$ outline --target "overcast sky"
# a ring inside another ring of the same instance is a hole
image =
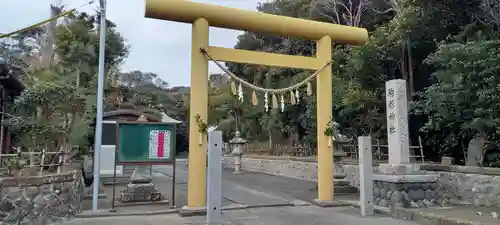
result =
[[[107,0],[108,19],[116,23],[118,31],[126,38],[127,44],[131,46],[131,51],[122,68],[123,71],[138,70],[157,73],[172,86],[189,86],[190,79],[190,54],[191,28],[190,24],[179,23],[148,19],[144,18],[144,0]],[[0,0],[0,29],[0,33],[7,33],[44,20],[50,16],[49,4],[61,1],[70,8],[79,7],[91,0]],[[210,28],[210,44],[215,46],[232,47],[236,44],[237,37],[242,31],[238,31],[216,28]],[[249,10],[255,10],[259,0],[195,0],[195,1]],[[78,9],[82,11],[90,11],[98,8],[98,0],[94,4]],[[210,72],[215,73],[221,71],[211,62]]]

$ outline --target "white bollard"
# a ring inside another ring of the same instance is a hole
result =
[[[206,208],[207,214],[206,219],[207,225],[216,225],[220,224],[221,217],[222,197],[222,150],[223,144],[221,131],[213,131],[208,133],[208,152],[207,185],[207,203]]]
[[[358,138],[359,150],[358,148],[359,156],[359,169],[360,177],[359,175],[360,183],[360,200],[361,216],[370,216],[374,214],[373,203],[373,176],[372,155],[372,151],[371,136],[362,136]]]

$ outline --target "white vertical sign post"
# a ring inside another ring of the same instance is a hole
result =
[[[363,137],[358,137],[358,141],[359,149],[358,148],[359,155],[360,191],[360,207],[362,216],[370,216],[374,214],[373,205],[373,176],[372,155],[372,151],[371,136],[361,136]]]
[[[223,149],[222,132],[220,131],[212,131],[208,133],[208,152],[207,185],[207,203],[206,207],[207,215],[206,219],[207,225],[219,225],[221,218],[222,196],[222,147]]]
[[[386,81],[386,98],[388,139],[388,146],[389,164],[406,164],[410,163],[409,143],[408,114],[406,81],[401,79],[394,80]]]

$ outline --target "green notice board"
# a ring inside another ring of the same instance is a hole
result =
[[[143,122],[117,122],[116,143],[116,163],[121,165],[126,164],[146,164],[150,165],[157,164],[170,164],[175,158],[175,142],[176,138],[175,128],[175,124],[165,123]]]

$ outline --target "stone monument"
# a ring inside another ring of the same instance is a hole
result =
[[[406,164],[410,163],[409,142],[408,113],[406,83],[406,81],[401,79],[386,81],[386,106],[388,135],[388,144],[389,148],[388,152],[389,158],[389,164]]]
[[[130,202],[153,201],[161,201],[163,198],[162,194],[158,191],[155,185],[151,183],[152,179],[151,173],[150,166],[138,165],[135,169],[125,190],[121,192],[121,196],[120,200],[126,203]],[[148,122],[147,118],[142,114],[137,121]]]
[[[388,164],[383,164],[379,165],[376,172],[373,176],[374,183],[373,187],[374,203],[379,206],[385,207],[392,206],[410,208],[408,207],[416,208],[432,206],[436,204],[438,196],[436,192],[438,175],[430,175],[420,170],[418,165],[410,164],[410,158],[408,124],[408,113],[406,84],[405,80],[398,79],[386,81],[386,100],[387,112],[388,146],[389,160]]]

